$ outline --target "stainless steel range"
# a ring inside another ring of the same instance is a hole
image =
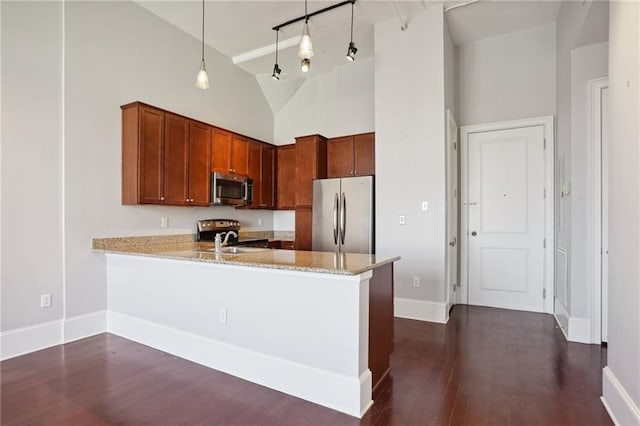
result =
[[[222,239],[225,239],[227,232],[233,231],[236,235],[230,234],[227,238],[228,246],[245,246],[268,247],[268,239],[264,238],[260,239],[252,238],[239,238],[240,224],[239,220],[229,219],[208,219],[206,220],[201,220],[197,222],[196,239],[199,242],[214,242],[216,235],[221,234]]]

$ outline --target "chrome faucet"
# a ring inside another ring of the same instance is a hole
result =
[[[217,253],[221,252],[221,250],[222,246],[226,246],[228,244],[228,240],[231,234],[235,237],[239,237],[237,233],[233,231],[229,231],[227,232],[217,233],[214,241],[215,243],[215,252]],[[222,239],[222,235],[225,234],[224,242]]]

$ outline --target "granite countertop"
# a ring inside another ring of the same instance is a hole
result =
[[[366,254],[338,253],[272,249],[265,249],[248,253],[235,254],[206,251],[213,248],[213,243],[201,243],[187,240],[185,236],[164,236],[163,238],[151,237],[93,239],[93,249],[99,252],[200,262],[297,271],[349,275],[356,275],[383,265],[399,260],[399,257],[381,258]]]

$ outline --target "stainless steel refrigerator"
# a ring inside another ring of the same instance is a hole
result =
[[[312,249],[316,251],[354,253],[375,253],[374,241],[374,179],[372,175],[362,177],[354,177],[327,179],[317,179],[313,181],[312,232]]]

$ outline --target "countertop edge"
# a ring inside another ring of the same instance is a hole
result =
[[[187,251],[185,250],[179,250],[153,253],[136,251],[124,250],[116,248],[109,249],[97,248],[91,250],[96,253],[111,254],[175,260],[190,262],[210,264],[217,264],[270,269],[315,273],[346,276],[353,276],[361,274],[387,264],[400,260],[399,256],[383,259],[365,267],[351,270],[345,270],[317,267],[289,265],[271,263],[244,261],[234,257],[236,256],[221,254],[227,258],[216,259],[212,257],[203,258],[191,257],[185,255],[173,254],[178,251]],[[288,250],[270,249],[268,250],[287,251],[296,251],[294,250]]]

